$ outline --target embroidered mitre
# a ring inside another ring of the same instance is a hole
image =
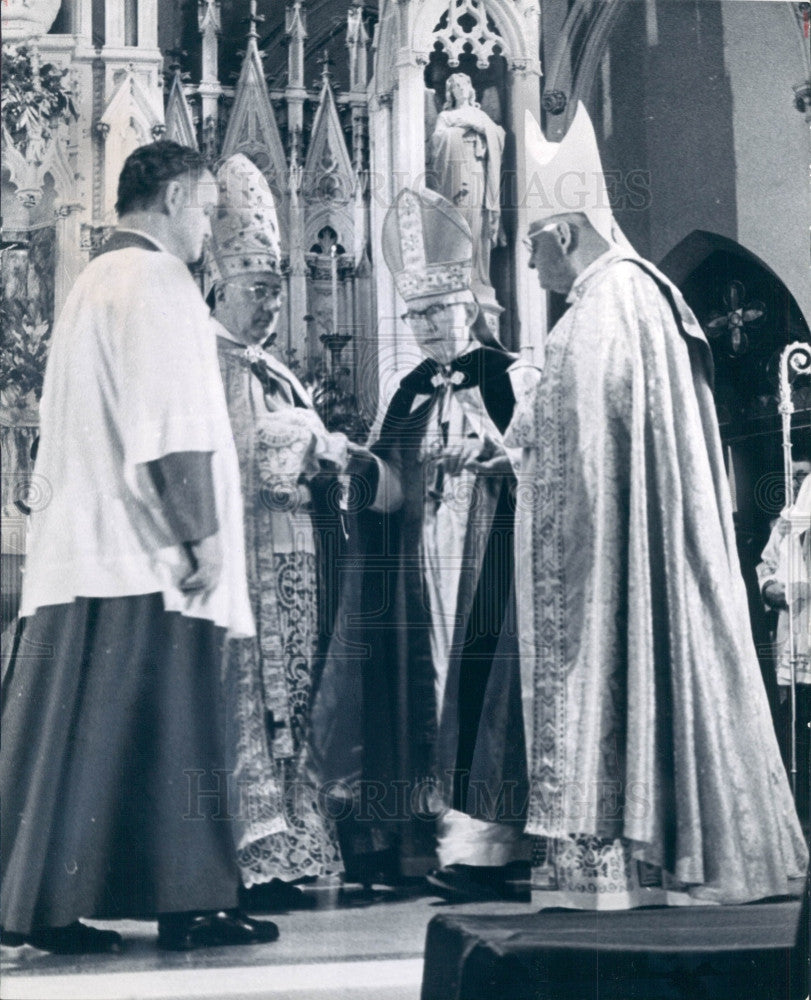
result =
[[[383,255],[400,295],[407,302],[469,290],[472,270],[473,244],[471,232],[465,220],[450,202],[437,193],[426,189],[419,191],[405,188],[400,191],[386,215],[383,225]]]
[[[206,275],[208,288],[220,280],[245,273],[260,272],[280,273],[281,251],[278,220],[273,195],[266,179],[256,166],[243,154],[235,154],[223,162],[217,173],[219,201],[211,221],[212,235],[206,258]]]

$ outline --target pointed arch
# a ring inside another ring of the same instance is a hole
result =
[[[254,37],[249,37],[246,54],[242,66],[221,152],[221,160],[237,153],[243,153],[253,161],[266,177],[277,201],[277,209],[283,244],[287,245],[289,229],[287,205],[288,181],[288,164],[265,80],[261,57]]]
[[[192,113],[183,88],[180,71],[176,70],[173,79],[165,110],[166,138],[198,150],[198,143]]]
[[[127,156],[137,148],[152,141],[156,127],[163,126],[162,107],[156,108],[146,92],[135,71],[130,68],[125,73],[101,117],[99,124],[106,132],[104,151],[104,221],[115,221],[115,199],[119,173]]]
[[[356,180],[351,158],[348,151],[329,78],[324,77],[320,99],[313,126],[311,139],[304,167],[303,182],[304,199],[309,202],[336,202],[344,205],[350,202],[354,194]]]
[[[507,58],[513,68],[531,72],[540,72],[539,47],[539,28],[540,8],[534,0],[468,0],[480,9],[485,17],[490,17],[500,38],[501,54]],[[425,0],[414,19],[410,42],[414,52],[428,55],[433,49],[436,26],[449,8],[449,0]]]
[[[662,258],[659,267],[680,289],[691,275],[715,253],[720,252],[739,259],[759,269],[782,287],[792,310],[796,310],[798,315],[802,315],[799,305],[778,273],[756,254],[739,242],[711,231],[697,229],[688,234]]]

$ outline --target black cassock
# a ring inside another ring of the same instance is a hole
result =
[[[443,378],[439,364],[427,359],[403,379],[389,407],[373,452],[400,475],[403,505],[391,515],[372,511],[380,476],[376,464],[353,481],[348,498],[351,525],[349,549],[337,568],[341,600],[312,715],[312,749],[327,795],[343,824],[345,861],[352,871],[352,856],[384,851],[384,872],[418,873],[433,854],[433,816],[446,805],[485,820],[523,824],[527,782],[513,588],[515,479],[512,473],[479,474],[467,503],[469,512],[441,719],[438,724],[431,640],[431,612],[420,553],[426,498],[426,470],[421,451],[430,420],[444,393],[478,386],[489,417],[501,433],[509,424],[515,400],[508,370],[516,358],[501,350],[481,346],[454,361]]]

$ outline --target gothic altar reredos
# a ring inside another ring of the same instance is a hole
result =
[[[292,0],[277,32],[262,26],[254,0],[198,0],[195,53],[165,52],[164,5],[155,0],[62,0],[10,0],[3,12],[5,42],[28,56],[35,85],[46,67],[69,72],[61,79],[71,106],[43,121],[21,143],[3,116],[3,223],[4,273],[39,289],[27,321],[50,324],[75,278],[113,226],[116,179],[124,158],[136,147],[162,135],[202,149],[211,164],[238,151],[247,154],[265,174],[276,196],[285,253],[286,308],[274,348],[305,366],[331,358],[350,368],[360,406],[370,419],[417,357],[393,284],[380,255],[380,232],[385,212],[401,186],[428,184],[452,198],[467,216],[477,241],[476,290],[488,328],[509,346],[529,352],[542,341],[544,310],[521,243],[522,119],[525,107],[540,115],[539,0],[384,0],[376,7],[350,6],[320,62],[319,80],[312,81],[313,38],[320,39],[325,5]],[[242,14],[244,47],[235,83],[221,67],[234,57],[223,41],[224,15]],[[30,409],[16,400],[3,423],[26,424],[32,419]],[[34,249],[44,241],[51,253],[44,255]]]

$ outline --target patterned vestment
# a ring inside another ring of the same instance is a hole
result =
[[[805,873],[807,852],[778,751],[750,629],[711,389],[711,363],[703,333],[676,290],[649,265],[611,249],[581,274],[570,293],[570,308],[551,333],[536,404],[518,409],[507,441],[526,446],[520,484],[526,512],[517,518],[519,626],[522,637],[522,680],[530,775],[528,833],[551,837],[560,901],[575,906],[620,908],[648,902],[705,901],[732,903],[786,893],[788,879]],[[684,889],[679,900],[668,895],[670,888]],[[653,867],[658,894],[649,890]]]
[[[337,873],[343,868],[332,824],[320,811],[316,783],[309,769],[307,747],[313,670],[319,631],[318,600],[319,588],[309,480],[320,471],[319,459],[328,458],[334,442],[315,413],[299,381],[275,359],[250,352],[224,337],[221,327],[218,344],[228,406],[242,474],[249,592],[257,626],[257,638],[229,641],[225,665],[228,735],[238,861],[244,885],[260,884],[276,878],[286,881]]]

